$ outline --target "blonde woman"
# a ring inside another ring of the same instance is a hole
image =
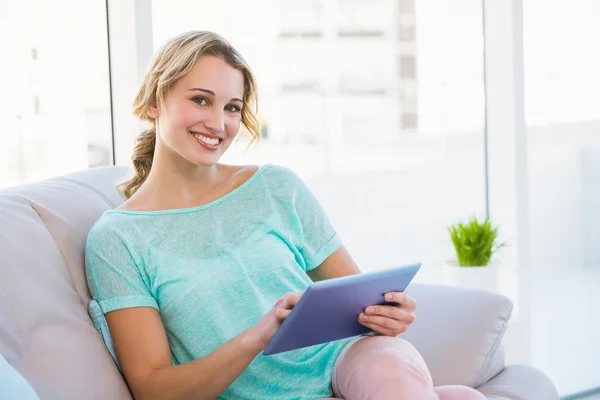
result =
[[[310,282],[361,272],[342,244],[332,225],[306,185],[290,170],[277,166],[235,166],[218,163],[243,125],[256,141],[260,135],[255,113],[257,90],[252,72],[240,54],[224,39],[215,33],[193,31],[173,38],[156,52],[135,100],[135,115],[148,122],[151,128],[139,136],[132,157],[135,175],[119,187],[127,200],[118,209],[107,211],[92,228],[87,242],[86,265],[89,289],[106,315],[119,363],[136,399],[316,399],[334,396],[347,399],[484,399],[478,391],[463,387],[434,388],[424,360],[410,344],[396,336],[405,331],[414,319],[415,301],[403,293],[390,293],[397,306],[375,307],[360,316],[360,322],[374,330],[378,335],[329,343],[265,357],[261,353]]]

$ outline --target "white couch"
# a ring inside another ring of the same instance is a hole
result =
[[[125,176],[127,169],[120,167],[105,167],[80,172],[34,184],[0,191],[0,353],[31,385],[42,400],[132,399],[128,389],[87,311],[90,298],[84,274],[84,246],[89,229],[105,210],[116,207],[122,201],[115,188],[115,182]],[[417,347],[430,367],[435,384],[463,384],[476,387],[490,399],[527,400],[558,400],[558,395],[552,383],[542,372],[531,367],[516,365],[505,366],[501,341],[511,315],[512,305],[507,298],[491,293],[447,287],[414,284],[409,291],[419,304],[416,322],[404,336]]]

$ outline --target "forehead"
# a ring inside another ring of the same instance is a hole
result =
[[[242,72],[232,67],[224,61],[219,58],[211,56],[203,56],[198,59],[188,74],[181,78],[177,84],[180,89],[185,91],[192,88],[198,88],[207,89],[213,91],[217,97],[242,98],[244,89],[244,78]]]

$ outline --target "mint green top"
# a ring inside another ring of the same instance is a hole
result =
[[[90,230],[86,250],[86,265],[88,284],[93,298],[97,300],[104,313],[125,308],[144,306],[157,308],[166,329],[174,364],[181,364],[205,356],[258,322],[284,293],[304,290],[312,282],[305,272],[317,267],[341,245],[341,241],[321,207],[309,189],[297,175],[285,168],[266,164],[241,186],[219,199],[198,207],[160,211],[140,211],[108,210]],[[234,383],[218,399],[249,399],[256,400],[315,399],[332,396],[331,375],[337,357],[348,339],[269,356],[259,354]]]

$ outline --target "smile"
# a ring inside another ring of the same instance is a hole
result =
[[[221,143],[223,139],[214,137],[210,137],[200,133],[190,132],[201,144],[206,144],[212,147],[216,147],[217,146]]]

